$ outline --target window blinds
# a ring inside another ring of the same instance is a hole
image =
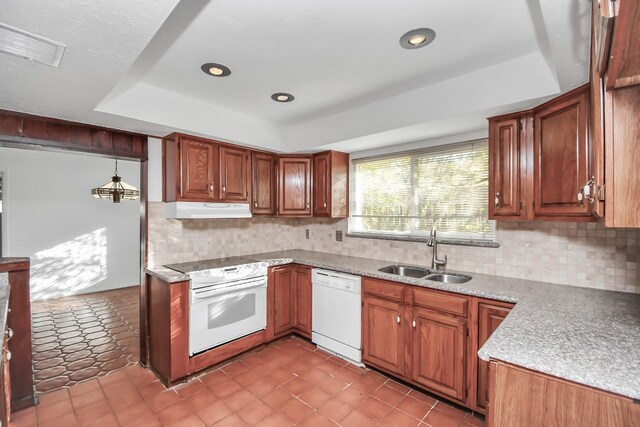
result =
[[[488,220],[488,145],[486,139],[431,148],[381,157],[354,160],[355,170],[355,195],[354,208],[351,220],[351,230],[357,232],[369,232],[428,235],[432,226],[436,227],[441,238],[453,239],[494,240],[495,223]]]

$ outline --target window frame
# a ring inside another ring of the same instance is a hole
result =
[[[409,241],[424,242],[429,236],[429,232],[417,229],[417,222],[420,217],[415,214],[418,206],[415,190],[416,178],[415,173],[416,161],[419,157],[434,153],[441,152],[449,148],[453,150],[458,146],[484,143],[488,145],[488,138],[478,138],[470,140],[430,146],[412,150],[396,151],[378,155],[366,156],[350,160],[350,175],[354,178],[350,179],[349,192],[349,202],[348,235],[355,237],[369,237],[377,239]],[[356,229],[355,222],[364,215],[356,215],[356,175],[357,164],[362,162],[396,158],[407,156],[411,157],[411,193],[412,202],[410,208],[411,215],[401,217],[410,219],[410,232],[392,231],[368,231]],[[487,219],[488,229],[486,233],[475,232],[471,233],[458,233],[438,231],[439,241],[448,242],[446,244],[495,247],[496,243],[496,221]],[[487,190],[486,194],[487,208],[487,217],[489,205],[488,186],[489,177],[487,164]]]

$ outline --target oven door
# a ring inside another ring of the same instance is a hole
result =
[[[191,290],[190,313],[189,350],[190,356],[203,351],[252,333],[266,328],[266,299],[267,277],[262,277],[257,279],[239,281],[228,285],[218,285]]]

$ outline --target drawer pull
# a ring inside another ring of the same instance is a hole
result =
[[[401,320],[400,313],[398,313],[397,316],[396,320],[398,325],[399,323],[400,325]]]
[[[416,328],[416,318],[414,317],[412,324],[413,328]]]
[[[11,339],[13,336],[13,332],[11,328],[7,328],[6,332],[4,333],[7,335],[8,339]]]

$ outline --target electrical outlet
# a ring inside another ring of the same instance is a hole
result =
[[[341,242],[343,241],[343,232],[340,230],[336,230],[336,241]]]
[[[308,229],[306,229],[305,232],[306,239],[310,239],[310,230]]]

